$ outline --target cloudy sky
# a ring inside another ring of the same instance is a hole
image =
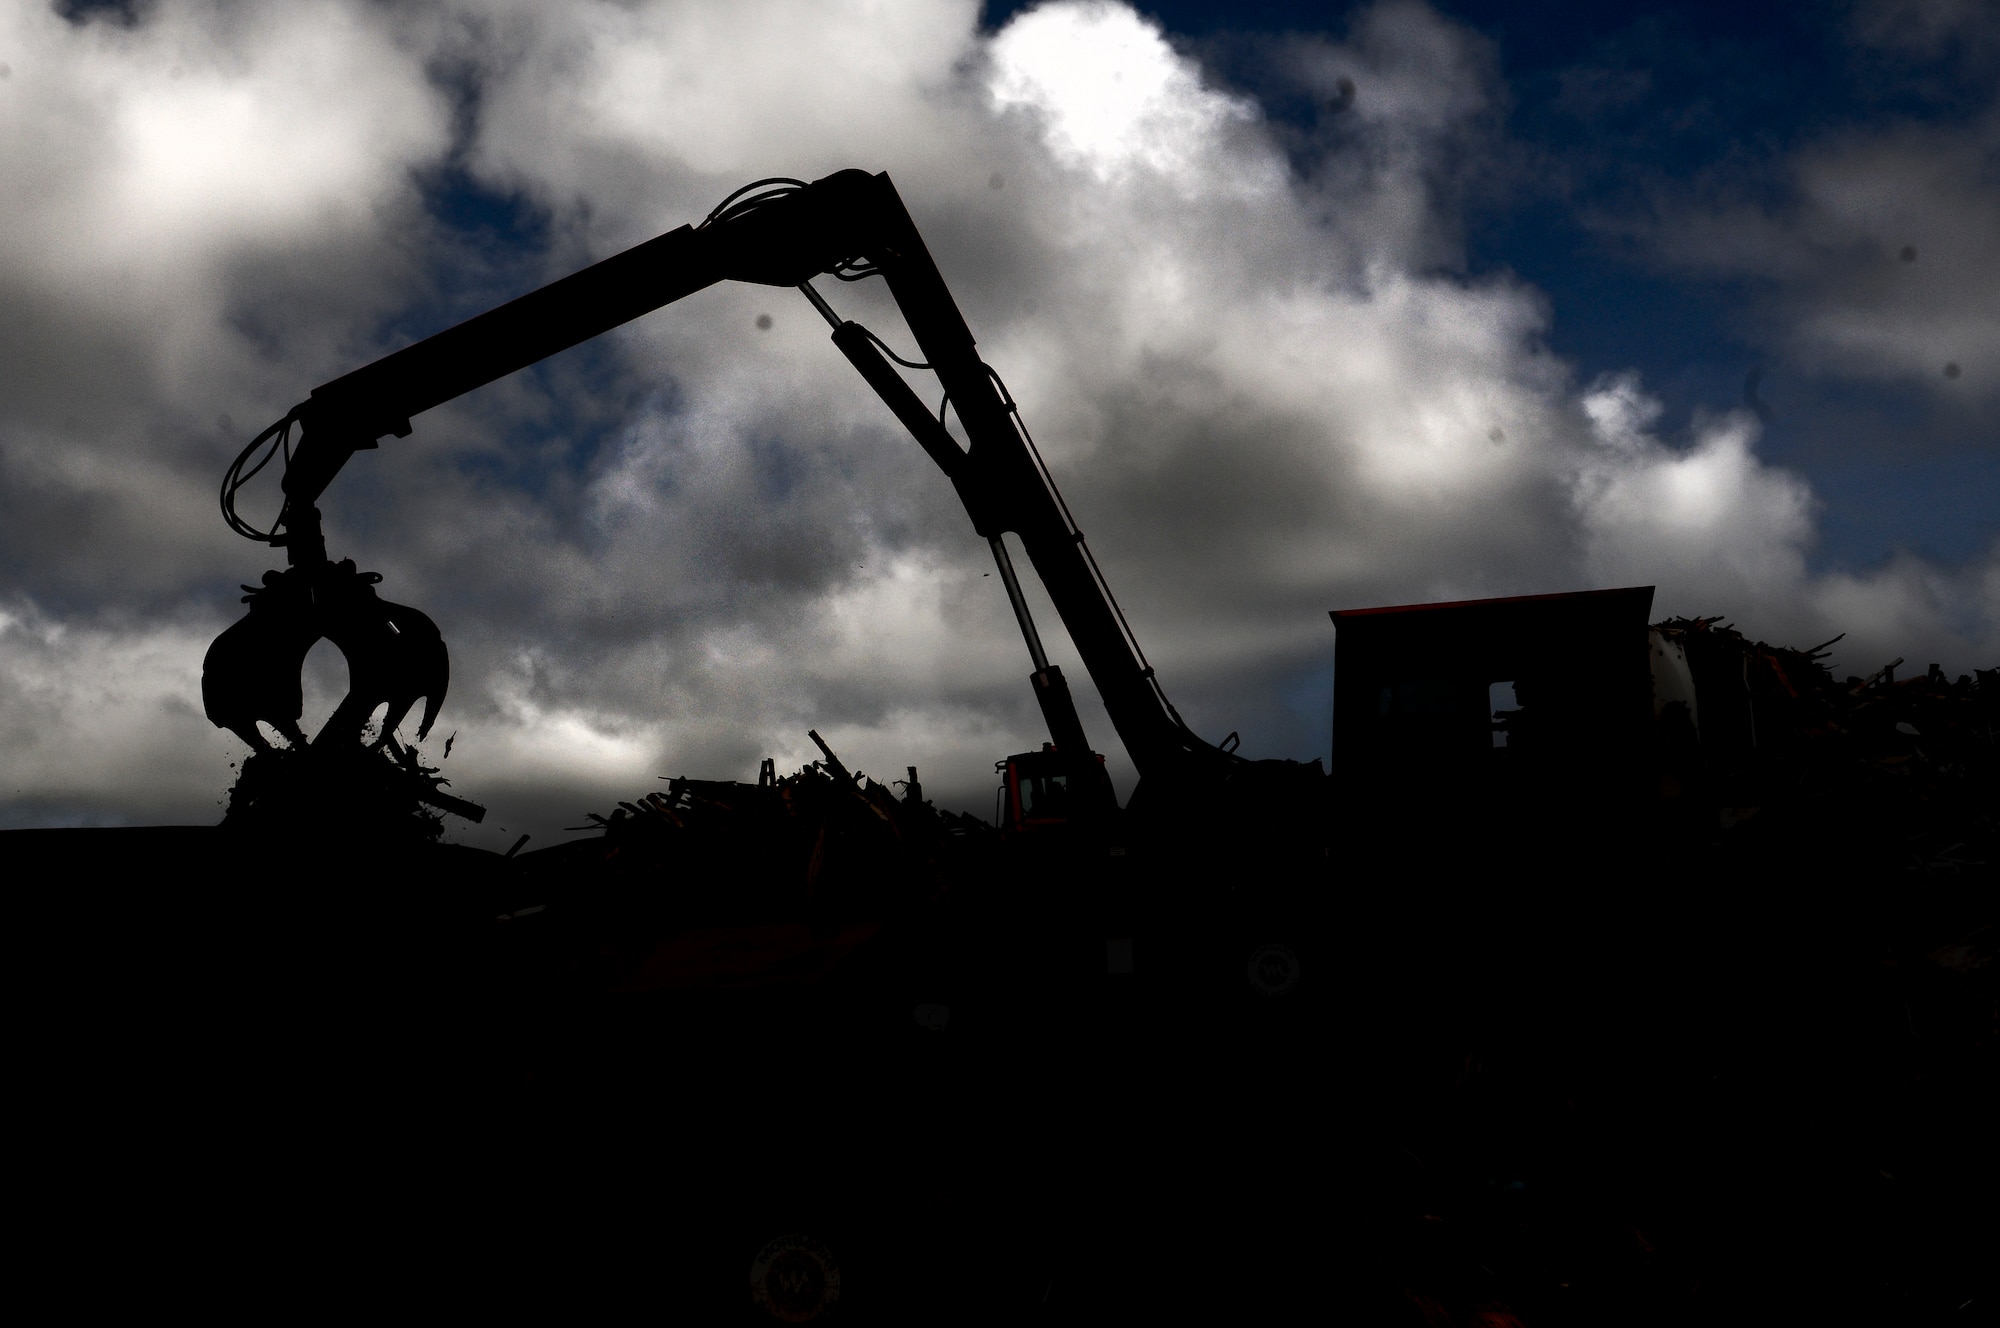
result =
[[[277,552],[229,533],[216,506],[222,470],[248,439],[319,384],[501,301],[689,221],[754,178],[887,170],[917,219],[989,362],[1005,377],[1165,686],[1195,730],[1256,756],[1327,757],[1335,608],[1654,584],[1656,614],[1726,614],[1752,636],[1801,647],[1846,631],[1831,663],[1844,676],[1900,657],[1956,672],[2000,663],[2000,23],[1984,0],[1883,0],[1810,7],[1397,1],[1356,5],[881,0],[58,4],[0,1],[0,826],[214,822],[244,748],[201,715],[201,656]],[[669,774],[752,780],[761,756],[796,769],[817,727],[851,765],[887,781],[914,763],[939,803],[990,813],[993,760],[1042,741],[1025,653],[986,551],[946,484],[847,365],[796,291],[717,287],[417,419],[413,436],[356,457],[324,500],[330,549],[384,575],[383,596],[430,612],[453,648],[452,690],[426,755],[491,816],[452,837],[502,849],[523,831],[543,844]],[[1044,600],[1050,652],[1078,681],[1088,730],[1128,791],[1131,770]],[[823,283],[841,312],[914,349],[878,283]],[[308,662],[309,730],[345,690],[344,665],[327,643]],[[276,514],[275,486],[245,493],[253,521]]]

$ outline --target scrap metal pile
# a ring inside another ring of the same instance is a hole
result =
[[[388,846],[440,844],[444,829],[442,814],[446,811],[478,823],[485,809],[442,791],[449,784],[436,767],[423,765],[415,749],[390,740],[371,747],[343,744],[302,745],[253,751],[243,760],[221,824],[232,832],[297,834],[315,831],[351,842]]]
[[[1950,678],[1934,663],[1923,673],[1898,679],[1899,657],[1868,676],[1837,680],[1823,662],[1837,638],[1809,650],[1788,649],[1749,639],[1717,618],[1675,618],[1654,628],[1684,651],[1701,693],[1699,757],[1676,763],[1698,805],[1719,809],[1720,824],[1733,837],[1835,855],[1861,854],[1850,866],[1956,875],[1988,868],[2000,828],[2000,668]]]
[[[756,784],[674,777],[663,790],[618,805],[609,816],[588,815],[604,833],[523,856],[522,865],[550,880],[642,889],[680,926],[803,922],[820,933],[845,923],[878,919],[928,905],[948,893],[972,864],[989,854],[998,832],[974,816],[940,810],[924,798],[915,771],[888,786],[848,769],[815,731],[824,758],[781,778],[767,759]]]

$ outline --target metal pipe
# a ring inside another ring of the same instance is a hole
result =
[[[1006,590],[1027,644],[1032,661],[1038,673],[1047,673],[1049,664],[1027,606],[1002,536],[995,535],[989,541]]]
[[[829,305],[807,281],[797,287],[805,295],[831,327],[839,331],[843,322]]]

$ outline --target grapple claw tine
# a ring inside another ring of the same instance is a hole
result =
[[[441,705],[448,683],[448,655],[436,624],[418,609],[380,599],[372,588],[380,574],[355,572],[351,562],[341,563],[322,602],[328,607],[325,635],[341,649],[350,667],[350,692],[314,740],[315,745],[330,738],[337,742],[358,742],[369,717],[378,706],[387,705],[383,721],[383,737],[393,733],[419,697],[427,699],[427,722]]]
[[[272,750],[256,725],[265,722],[297,745],[305,745],[297,723],[302,713],[301,675],[306,655],[321,636],[311,595],[301,578],[281,573],[266,573],[263,587],[244,587],[249,611],[213,641],[203,661],[202,689],[205,713],[214,725],[237,734],[256,751]]]

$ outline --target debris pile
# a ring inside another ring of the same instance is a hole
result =
[[[523,865],[571,881],[582,878],[641,892],[654,900],[660,921],[689,926],[804,920],[815,929],[922,908],[948,893],[999,836],[976,816],[940,810],[923,797],[914,767],[888,786],[848,769],[815,731],[824,758],[781,778],[768,758],[755,784],[665,776],[667,788],[618,805],[609,816],[587,816],[604,834],[523,856]]]
[[[1751,640],[1716,618],[1675,618],[1653,629],[1684,650],[1700,696],[1699,778],[1724,830],[1760,825],[1760,833],[1845,854],[1861,847],[1876,867],[1955,874],[1991,864],[2000,820],[2000,668],[1950,678],[1934,663],[1924,673],[1899,679],[1900,657],[1871,674],[1836,680],[1823,661],[1835,639],[1802,652]]]
[[[415,749],[389,742],[370,749],[345,743],[270,749],[249,754],[242,764],[221,825],[229,831],[338,836],[345,841],[393,847],[440,843],[445,811],[477,821],[484,817],[484,809],[442,791],[449,783],[436,768],[422,764]]]

